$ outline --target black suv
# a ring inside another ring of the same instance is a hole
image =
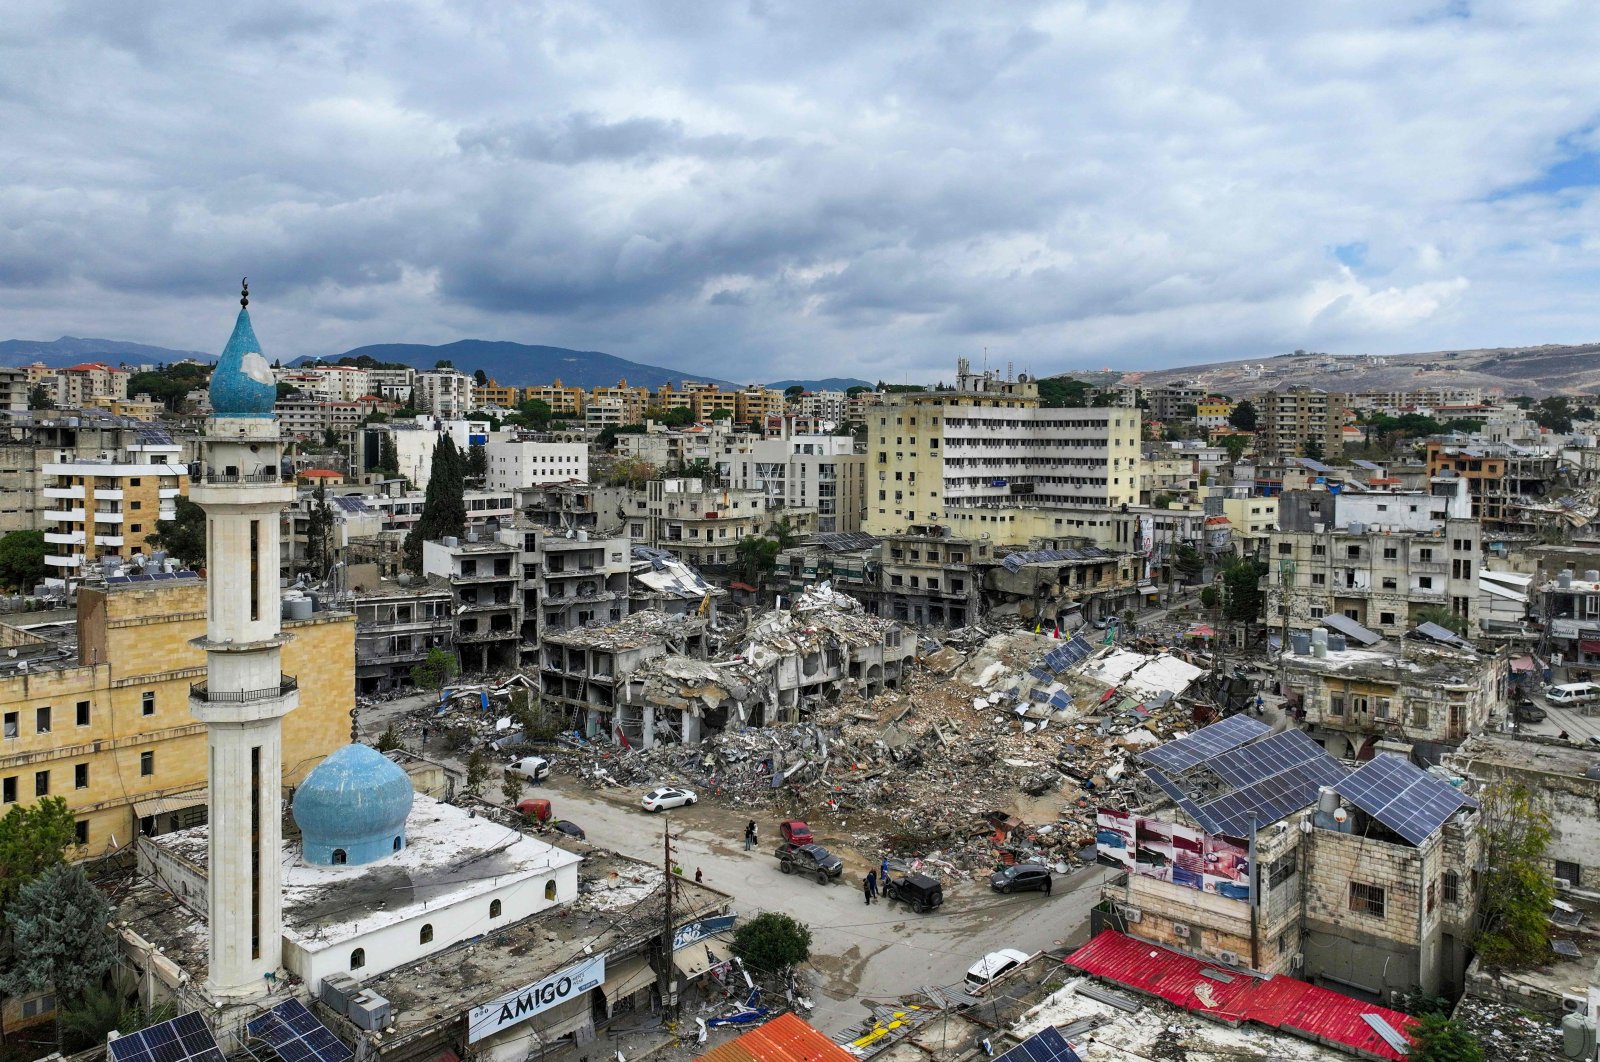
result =
[[[1008,867],[991,875],[990,880],[991,888],[1003,894],[1030,889],[1045,890],[1052,874],[1050,868],[1040,864],[1020,863]]]
[[[778,846],[774,854],[779,859],[782,872],[786,874],[799,874],[813,876],[819,884],[825,884],[841,875],[843,867],[842,861],[819,844],[794,845],[786,842]]]

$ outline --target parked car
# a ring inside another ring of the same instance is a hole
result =
[[[552,814],[552,805],[550,799],[534,798],[521,801],[516,806],[517,812],[526,818],[541,823],[547,822]]]
[[[804,820],[787,820],[779,824],[779,832],[783,841],[794,845],[810,844],[815,840],[810,828]]]
[[[989,953],[972,965],[966,973],[964,981],[969,989],[982,989],[999,977],[1027,961],[1030,957],[1027,953],[1014,949],[1001,949]]]
[[[568,820],[560,819],[551,824],[554,829],[568,836],[581,840],[586,840],[586,832],[578,825]]]
[[[1028,890],[1045,890],[1053,872],[1048,866],[1032,863],[1019,863],[1007,867],[991,875],[990,880],[991,888],[1003,894]]]
[[[881,884],[881,892],[886,899],[895,899],[905,903],[918,913],[930,911],[943,905],[942,885],[935,879],[926,875],[912,873],[897,877],[886,877]]]
[[[822,846],[814,843],[796,844],[786,842],[778,845],[774,853],[780,863],[780,870],[786,874],[799,874],[814,877],[819,884],[827,884],[832,879],[840,876],[843,869],[843,861]]]
[[[1521,722],[1541,722],[1547,718],[1547,711],[1530,701],[1524,701],[1517,705],[1515,711],[1517,720]]]
[[[535,756],[526,756],[513,761],[505,768],[506,773],[519,775],[535,783],[539,782],[548,777],[551,771],[551,763],[543,757]]]
[[[650,812],[659,812],[667,809],[690,805],[697,802],[697,795],[691,790],[684,788],[660,786],[645,794],[641,801],[643,808]]]

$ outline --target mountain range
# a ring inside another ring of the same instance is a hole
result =
[[[40,362],[55,369],[89,361],[100,361],[115,365],[122,362],[137,363],[162,363],[191,359],[202,361],[215,361],[215,355],[196,351],[187,351],[116,340],[64,336],[53,341],[13,340],[0,341],[0,364],[13,366]]]
[[[790,379],[769,382],[766,386],[773,389],[784,390],[792,386],[799,386],[808,391],[846,391],[851,387],[860,386],[871,388],[875,385],[869,381],[853,378],[830,377],[819,379]]]
[[[625,379],[630,386],[644,386],[652,389],[686,380],[714,383],[721,387],[738,387],[729,381],[636,362],[597,351],[581,351],[551,346],[467,339],[440,345],[414,344],[378,344],[359,347],[324,359],[328,361],[366,356],[382,362],[402,363],[418,369],[433,369],[440,360],[448,361],[456,368],[469,373],[479,369],[498,382],[520,386],[555,382],[586,388],[612,386]],[[301,357],[292,364],[303,364],[317,359]]]

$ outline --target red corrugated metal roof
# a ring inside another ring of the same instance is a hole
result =
[[[1369,1057],[1402,1062],[1403,1058],[1362,1019],[1363,1014],[1376,1014],[1402,1034],[1417,1022],[1410,1015],[1365,1002],[1283,975],[1262,979],[1228,967],[1213,965],[1107,929],[1067,958],[1065,963],[1091,974],[1158,997],[1189,1010],[1232,1024],[1250,1021],[1322,1042],[1338,1045]],[[1233,979],[1228,984],[1201,974],[1208,969],[1222,972]]]
[[[696,1062],[857,1062],[853,1056],[794,1014],[786,1013],[759,1027],[715,1047],[702,1056]]]

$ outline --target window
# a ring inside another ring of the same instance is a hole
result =
[[[47,770],[35,773],[35,796],[45,796],[49,795],[50,789],[50,772]]]
[[[1295,875],[1297,868],[1296,855],[1290,854],[1279,858],[1269,865],[1268,872],[1268,882],[1269,888],[1276,888],[1283,884]]]
[[[45,706],[36,709],[36,733],[43,734],[51,732],[51,707]]]
[[[1554,876],[1565,880],[1573,887],[1580,885],[1580,868],[1578,864],[1561,860],[1554,860]]]
[[[1378,697],[1376,700],[1376,718],[1382,720],[1386,720],[1390,718],[1391,699],[1387,697]]]
[[[90,725],[91,713],[91,702],[87,701],[79,701],[76,705],[76,725],[81,727]]]
[[[1413,726],[1419,728],[1426,728],[1429,724],[1429,706],[1425,703],[1418,702],[1413,704],[1411,714]]]
[[[1349,882],[1349,906],[1352,911],[1383,918],[1385,913],[1385,890],[1380,886],[1357,882]]]
[[[1281,555],[1288,555],[1292,553],[1292,544],[1288,542],[1280,542],[1277,548],[1277,552]]]
[[[1431,576],[1418,576],[1418,583],[1419,589],[1426,590],[1432,589],[1433,585],[1433,581]]]
[[[1397,559],[1398,553],[1397,547],[1391,546],[1385,546],[1383,549],[1383,558],[1387,560],[1392,560]]]
[[[142,715],[147,716],[152,716],[155,712],[155,695],[154,691],[144,691],[142,695]]]
[[[1330,694],[1330,715],[1337,717],[1343,717],[1345,713],[1345,702],[1342,694]]]
[[[1433,558],[1431,548],[1423,548],[1419,550],[1419,555],[1418,559],[1423,562],[1431,562]]]
[[[494,918],[501,917],[503,909],[502,901],[498,899],[491,901],[489,912],[489,917]]]
[[[74,766],[74,774],[75,788],[80,790],[88,788],[89,784],[89,766],[86,762]]]
[[[1383,577],[1381,581],[1381,586],[1384,591],[1393,591],[1397,590],[1397,577]]]
[[[364,948],[356,948],[351,952],[350,967],[353,970],[360,969],[364,967],[366,963],[366,958]]]
[[[140,754],[140,776],[147,777],[153,776],[154,772],[154,751],[145,751]]]
[[[75,823],[75,843],[80,846],[87,845],[89,840],[88,824],[87,820],[77,820]]]
[[[1380,612],[1380,625],[1387,626],[1393,626],[1395,623],[1395,613],[1391,612]]]
[[[3,724],[3,734],[5,739],[15,739],[19,737],[19,713],[14,711],[4,713]]]
[[[1310,578],[1312,586],[1322,586],[1326,584],[1326,576],[1322,573],[1313,573]]]
[[[431,943],[434,938],[434,930],[432,924],[425,924],[421,926],[419,933],[419,943],[424,944]]]
[[[557,899],[557,889],[556,884],[553,880],[546,883],[544,893],[546,901],[554,901]]]
[[[0,803],[14,803],[17,799],[17,776],[9,776],[0,780]]]
[[[1444,872],[1441,879],[1443,900],[1448,904],[1460,904],[1460,875],[1454,870]]]
[[[55,998],[53,994],[44,994],[25,1000],[22,1005],[22,1013],[24,1018],[32,1018],[51,1013],[56,1009]]]
[[[1361,546],[1352,544],[1347,546],[1347,559],[1359,559],[1361,555]]]

